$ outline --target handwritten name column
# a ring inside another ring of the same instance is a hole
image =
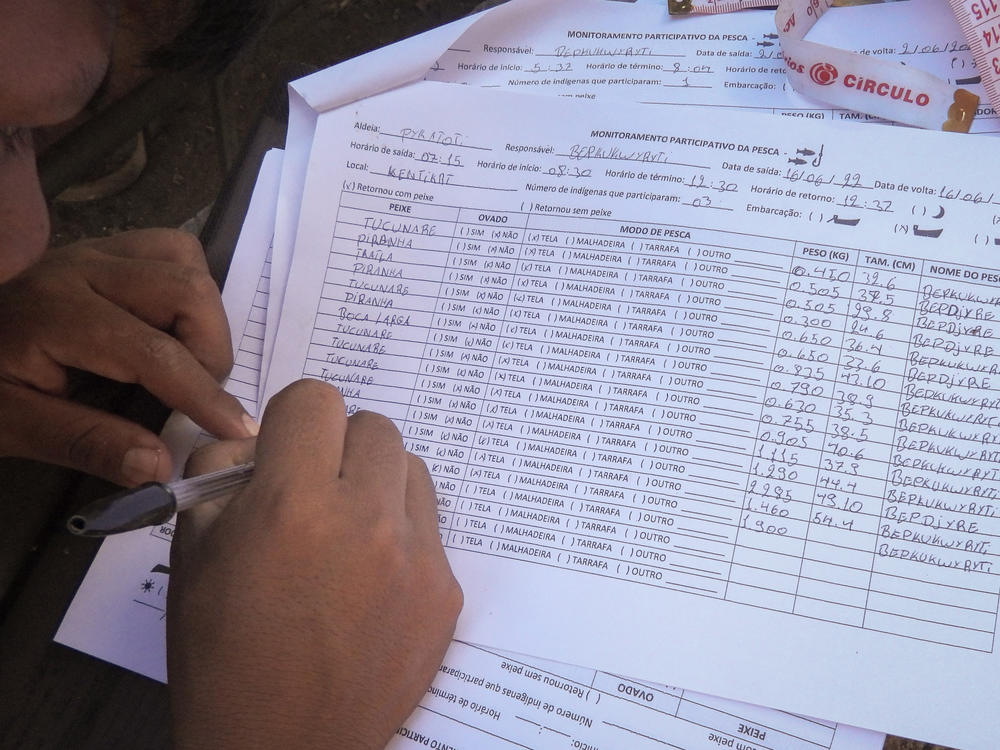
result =
[[[864,627],[988,651],[993,647],[998,601],[997,552],[993,545],[1000,531],[1000,360],[1000,274],[955,264],[924,261],[905,365],[905,374],[888,473],[888,486],[880,521]]]

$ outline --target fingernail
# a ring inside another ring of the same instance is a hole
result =
[[[122,463],[121,472],[126,481],[133,484],[138,484],[156,480],[160,458],[160,450],[141,447],[135,447],[127,450]]]
[[[250,436],[255,437],[259,434],[259,425],[248,413],[243,413],[242,420],[245,428]]]

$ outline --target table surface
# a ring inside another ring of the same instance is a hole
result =
[[[70,511],[112,489],[109,484],[68,471],[18,459],[0,459],[0,748],[166,748],[170,746],[167,692],[164,685],[52,642],[52,638],[100,543],[95,540],[73,537],[62,528]],[[223,278],[263,152],[284,141],[284,116],[277,98],[265,107],[256,129],[251,134],[242,159],[223,188],[223,198],[209,220],[204,237],[209,261],[217,280]],[[167,411],[148,396],[122,385],[88,381],[79,386],[86,402],[127,415],[154,429],[164,420]],[[885,744],[888,750],[916,750],[930,746],[892,738]],[[440,2],[442,6],[471,4]]]

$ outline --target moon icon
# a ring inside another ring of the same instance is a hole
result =
[[[939,209],[938,213],[933,216],[931,218],[938,219],[942,218],[945,214],[945,209],[942,204],[941,206],[939,203]]]

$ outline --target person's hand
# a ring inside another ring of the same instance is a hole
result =
[[[204,429],[222,438],[239,438],[254,434],[257,428],[236,399],[221,389],[219,382],[233,365],[229,331],[218,290],[209,275],[202,248],[193,236],[176,230],[141,230],[51,250],[37,264],[0,286],[0,454],[33,458],[82,470],[127,486],[169,478],[172,466],[167,448],[156,435],[126,420],[68,400],[68,370],[78,369],[128,383],[139,383],[169,406],[184,412]]]
[[[256,443],[256,470],[248,486],[223,508],[196,508],[181,514],[172,549],[167,614],[167,659],[175,748],[280,748],[344,750],[382,749],[416,705],[430,683],[448,647],[462,603],[462,593],[451,572],[439,537],[434,486],[422,460],[406,452],[399,432],[387,418],[365,411],[347,418],[339,391],[318,381],[300,381],[275,396],[267,408]],[[192,459],[188,469],[205,472],[245,462],[253,452],[253,441],[212,445]]]

